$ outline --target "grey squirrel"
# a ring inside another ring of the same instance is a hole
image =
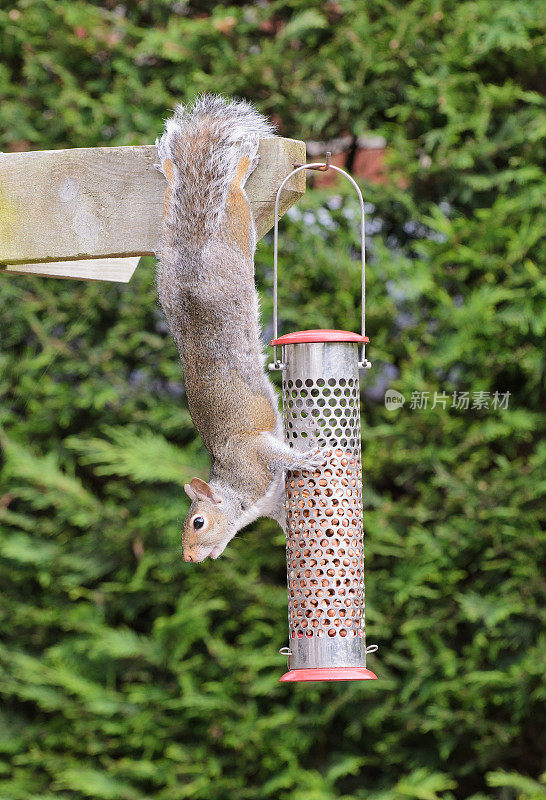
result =
[[[274,136],[272,125],[247,102],[227,100],[220,96],[204,95],[188,107],[178,106],[157,143],[160,169],[167,179],[157,278],[158,296],[184,365],[185,387],[190,413],[212,460],[208,483],[196,477],[184,487],[192,502],[183,526],[182,540],[184,560],[198,562],[210,556],[216,559],[239,530],[262,515],[272,517],[282,524],[284,503],[284,470],[314,466],[322,462],[317,450],[306,452],[291,449],[285,440],[274,388],[265,371],[260,332],[258,297],[254,283],[255,226],[244,186],[258,161],[259,139]]]

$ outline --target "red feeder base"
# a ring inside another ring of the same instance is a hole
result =
[[[311,668],[293,669],[286,673],[280,678],[280,682],[300,682],[323,681],[335,681],[364,680],[377,679],[377,676],[369,670],[361,667],[348,667],[344,668]]]

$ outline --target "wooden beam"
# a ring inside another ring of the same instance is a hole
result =
[[[27,264],[8,264],[3,269],[4,274],[18,274],[35,275],[43,277],[72,278],[91,280],[111,281],[125,283],[129,282],[140,260],[140,256],[126,257],[62,261],[42,262]]]
[[[156,147],[152,146],[84,148],[66,150],[0,154],[0,265],[5,269],[33,274],[55,274],[59,277],[77,277],[112,280],[116,270],[104,261],[153,254],[158,245],[166,180],[154,166],[157,161]],[[262,141],[260,145],[260,163],[246,185],[259,237],[272,227],[274,197],[280,183],[292,169],[295,161],[305,161],[305,143],[295,140],[276,138]],[[305,192],[305,178],[303,170],[290,180],[283,194],[280,209],[282,215]],[[44,262],[55,262],[50,271],[40,268]],[[126,274],[127,264],[121,265],[119,274]],[[87,269],[81,261],[88,261]]]

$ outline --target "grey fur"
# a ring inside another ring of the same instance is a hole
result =
[[[186,391],[190,412],[211,458],[210,487],[220,503],[201,496],[194,498],[184,525],[183,540],[186,560],[201,560],[211,554],[216,557],[240,528],[262,515],[282,521],[284,500],[283,471],[291,466],[310,464],[309,455],[291,450],[284,439],[275,390],[266,373],[261,343],[258,298],[254,283],[255,229],[243,185],[257,164],[259,139],[273,135],[272,125],[248,103],[205,94],[188,107],[179,106],[166,124],[164,133],[157,143],[161,169],[171,181],[158,256],[157,284],[159,297],[184,365]],[[190,523],[197,514],[206,515],[206,530],[195,532]]]

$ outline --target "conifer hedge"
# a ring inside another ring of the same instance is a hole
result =
[[[181,485],[194,474],[206,475],[206,458],[188,415],[179,361],[155,297],[153,259],[145,259],[127,286],[0,275],[0,527],[0,799],[211,800],[428,800],[544,798],[544,536],[541,532],[545,488],[543,336],[545,328],[545,8],[541,0],[285,0],[256,2],[21,0],[0,8],[0,149],[7,150],[150,143],[173,105],[207,89],[245,96],[278,121],[285,136],[319,139],[349,133],[382,135],[387,139],[389,180],[382,186],[363,186],[368,204],[370,355],[375,367],[362,379],[368,636],[380,649],[369,661],[381,680],[362,684],[280,685],[286,630],[285,563],[281,530],[264,520],[239,535],[220,560],[192,567],[181,561],[180,526],[188,506]],[[310,191],[282,224],[281,305],[284,330],[324,326],[359,329],[357,202],[341,186],[332,192]],[[271,240],[260,243],[256,265],[267,339],[271,320]],[[404,407],[389,411],[383,401],[387,387],[405,395]]]

